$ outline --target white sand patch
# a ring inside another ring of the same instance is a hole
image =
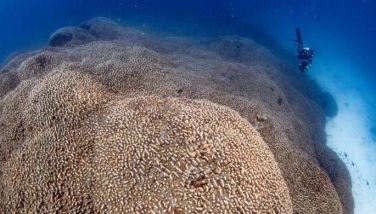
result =
[[[328,121],[326,129],[328,136],[328,146],[334,150],[346,164],[350,172],[352,178],[353,192],[355,203],[355,214],[370,213],[374,213],[376,210],[376,156],[376,142],[372,142],[371,136],[365,119],[366,112],[363,112],[365,109],[359,98],[342,95],[342,97],[336,96],[336,99],[339,100],[339,111],[337,117]],[[346,102],[340,101],[346,98]]]
[[[338,105],[338,114],[335,118],[329,119],[326,127],[326,131],[328,136],[327,142],[329,147],[333,149],[340,157],[344,161],[350,172],[352,180],[352,187],[355,203],[355,214],[359,214],[376,213],[376,143],[370,131],[372,121],[369,119],[370,114],[376,114],[376,112],[372,112],[375,100],[371,100],[376,96],[370,86],[366,84],[367,81],[354,72],[355,70],[350,65],[338,67],[338,65],[334,67],[324,66],[319,66],[320,70],[316,67],[313,72],[314,78],[327,90],[335,97]]]

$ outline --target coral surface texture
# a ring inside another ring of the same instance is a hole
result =
[[[297,72],[268,49],[249,38],[234,36],[188,38],[150,32],[122,26],[107,18],[95,18],[75,27],[65,27],[55,32],[44,49],[18,54],[8,61],[0,70],[0,213],[208,213],[318,213],[323,214],[352,213],[353,203],[349,173],[336,154],[325,145],[325,117],[335,114],[336,105],[329,93],[322,91],[313,81]]]

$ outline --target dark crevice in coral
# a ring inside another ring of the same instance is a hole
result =
[[[179,94],[181,94],[183,91],[183,89],[180,89],[176,92]]]
[[[203,187],[203,186],[207,184],[207,180],[206,182],[205,177],[204,175],[200,175],[200,176],[190,181],[190,185],[194,187],[195,188]]]
[[[281,97],[279,97],[277,101],[279,106],[281,106],[283,101]]]
[[[46,57],[42,55],[38,55],[35,60],[36,60],[37,65],[42,69],[44,69],[46,66],[48,62],[48,61]]]

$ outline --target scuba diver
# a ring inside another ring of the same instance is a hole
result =
[[[297,39],[298,45],[297,49],[299,64],[299,68],[301,72],[305,72],[312,64],[314,52],[311,48],[307,47],[304,47],[302,38],[299,27],[298,29],[297,27],[296,32]]]

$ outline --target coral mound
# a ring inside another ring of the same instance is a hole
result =
[[[254,128],[234,111],[207,101],[195,101],[183,99],[150,97],[128,98],[114,95],[86,75],[66,70],[50,73],[39,80],[26,83],[13,93],[1,107],[9,113],[3,115],[2,122],[19,122],[18,128],[6,123],[1,136],[8,139],[2,139],[1,156],[3,161],[0,179],[1,189],[0,209],[7,212],[19,211],[24,212],[93,212],[142,213],[150,212],[161,213],[197,213],[205,210],[212,213],[229,212],[263,212],[290,213],[292,209],[288,189],[271,151]],[[19,145],[9,144],[16,141],[15,137],[23,141]]]
[[[189,213],[207,212],[218,213],[352,213],[351,181],[346,168],[337,156],[325,144],[325,115],[335,114],[335,106],[330,95],[320,90],[315,83],[295,72],[290,66],[276,58],[271,51],[251,39],[232,36],[213,38],[184,38],[172,36],[159,36],[122,26],[106,18],[95,18],[79,26],[60,29],[51,37],[49,46],[41,50],[17,55],[0,70],[0,211],[50,212],[57,210],[68,212]],[[326,102],[318,102],[324,97]]]
[[[95,40],[95,37],[89,33],[85,30],[77,27],[65,27],[60,29],[51,36],[49,40],[49,46],[55,47],[72,46],[84,44],[88,43]]]
[[[110,210],[129,213],[137,212],[144,213],[150,211],[166,213],[197,213],[205,211],[211,213],[229,212],[234,213],[268,212],[283,213],[292,213],[292,208],[287,187],[270,150],[250,124],[233,111],[206,101],[196,101],[173,99],[138,98],[129,100],[122,100],[112,103],[107,115],[103,119],[105,126],[99,125],[98,136],[96,140],[95,153],[99,154],[95,161],[95,172],[101,177],[97,179],[98,187],[95,191],[95,196],[100,206],[104,205]]]

